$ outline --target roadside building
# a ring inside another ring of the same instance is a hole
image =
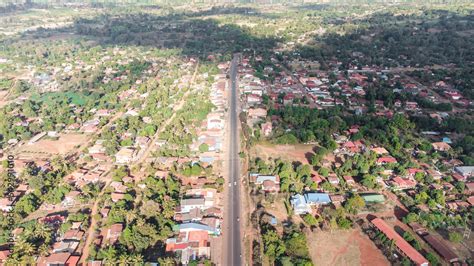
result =
[[[383,233],[389,240],[393,240],[397,250],[397,252],[411,260],[415,265],[420,266],[429,266],[428,260],[424,257],[414,248],[405,240],[393,229],[380,218],[374,218],[371,222],[377,230]]]

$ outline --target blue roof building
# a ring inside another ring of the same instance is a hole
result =
[[[452,144],[452,142],[450,138],[448,137],[443,137],[442,142],[449,144]]]
[[[296,214],[300,215],[301,214],[305,214],[311,212],[311,206],[307,203],[305,198],[304,196],[300,194],[295,194],[297,195],[292,196],[290,201],[295,213]]]
[[[316,205],[327,204],[331,203],[331,201],[328,193],[306,193],[304,197],[305,197],[306,202],[311,205]]]

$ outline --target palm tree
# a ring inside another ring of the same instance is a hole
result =
[[[130,260],[131,264],[136,265],[142,265],[144,260],[142,255],[140,254],[133,254],[130,256]]]
[[[110,246],[106,249],[102,249],[101,251],[102,255],[104,258],[105,262],[107,265],[111,265],[115,264],[117,257],[116,258],[117,252],[113,247]]]
[[[119,265],[125,265],[125,266],[129,264],[130,262],[130,258],[128,254],[121,254],[119,257],[118,261]]]
[[[131,211],[126,213],[126,218],[127,224],[128,224],[132,223],[136,218],[137,220],[137,215],[135,211]]]
[[[35,253],[35,249],[34,245],[24,239],[20,239],[16,244],[14,248],[14,252],[22,254],[22,256],[29,256]]]
[[[49,245],[45,243],[43,243],[40,247],[39,245],[38,252],[40,256],[47,256],[49,253]]]
[[[158,261],[159,261],[159,265],[166,266],[172,266],[176,265],[176,264],[173,258],[169,257],[165,257],[167,258],[159,258]]]
[[[38,222],[35,227],[34,236],[40,238],[44,239],[44,242],[48,244],[50,243],[51,239],[51,228],[48,226],[44,224],[39,224]]]

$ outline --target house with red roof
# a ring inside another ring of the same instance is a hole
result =
[[[71,253],[67,252],[61,252],[57,253],[54,253],[46,257],[42,257],[38,258],[37,263],[38,266],[44,266],[63,265],[67,265],[67,262],[71,256]]]
[[[208,232],[204,230],[196,230],[198,231],[180,232],[178,236],[174,238],[170,238],[166,240],[166,247],[165,251],[169,253],[177,253],[181,263],[184,264],[188,264],[192,260],[203,257],[210,257],[210,239]]]
[[[125,198],[125,194],[121,193],[113,192],[111,194],[111,199],[113,202],[117,202]]]
[[[473,195],[474,193],[474,182],[468,182],[466,183],[465,184],[465,188],[466,188],[464,193],[469,195]]]
[[[316,183],[317,184],[319,184],[324,181],[324,178],[322,177],[317,173],[313,174],[311,176],[312,181]]]
[[[327,177],[328,182],[333,185],[337,185],[341,182],[340,181],[336,174],[333,173],[331,174]]]
[[[346,142],[342,145],[342,149],[347,152],[354,154],[355,153],[360,153],[365,147],[365,146],[361,140],[356,140],[358,141],[350,141]]]
[[[358,125],[354,125],[348,130],[350,134],[355,134],[359,132],[359,127]]]
[[[248,116],[251,118],[265,118],[267,115],[267,110],[263,108],[250,108],[248,111]]]
[[[398,189],[402,190],[405,189],[414,188],[417,184],[418,183],[414,180],[410,179],[405,179],[398,176],[397,176],[393,178],[392,178],[391,182],[390,182],[393,188]]]
[[[394,157],[388,156],[383,156],[385,157],[381,157],[377,159],[376,163],[377,165],[381,165],[393,163],[397,163],[397,161]]]
[[[103,230],[103,239],[104,237],[103,245],[104,243],[112,245],[117,242],[124,228],[123,229],[123,224],[117,223],[112,225],[108,228]]]
[[[432,143],[432,146],[434,150],[439,151],[447,151],[451,149],[451,147],[448,143],[442,142],[436,142]]]
[[[286,94],[283,98],[283,103],[284,105],[288,105],[292,104],[295,98],[294,94],[288,93],[290,94]]]
[[[416,174],[421,172],[421,173],[425,172],[423,170],[416,168],[411,168],[407,169],[407,176],[413,178]]]
[[[381,155],[388,154],[388,151],[383,147],[373,147],[375,148],[371,148],[371,151],[377,154],[377,155]]]
[[[74,255],[75,256],[70,256],[68,260],[66,262],[66,266],[74,266],[78,265],[80,258],[80,256]]]
[[[453,178],[453,179],[459,182],[462,181],[464,181],[468,178],[458,173],[454,173],[451,175]]]
[[[3,266],[11,252],[10,250],[1,250],[0,253],[0,266]]]
[[[258,95],[254,94],[249,94],[247,97],[247,103],[250,104],[257,104],[262,102],[262,97]]]
[[[345,179],[346,184],[350,185],[354,185],[355,183],[355,182],[352,176],[343,176],[344,181]]]
[[[445,91],[444,92],[445,96],[452,100],[458,100],[462,98],[462,94],[457,91],[453,90],[447,90]]]
[[[471,196],[467,198],[467,202],[472,206],[474,206],[474,196]]]
[[[272,133],[272,123],[270,122],[266,122],[261,125],[261,130],[264,136],[267,137],[271,135]]]
[[[260,190],[269,193],[278,193],[280,190],[280,177],[277,175],[258,175],[253,174],[255,175],[249,175],[251,176],[251,180],[255,185],[260,186]]]

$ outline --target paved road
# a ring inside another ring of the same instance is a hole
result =
[[[226,229],[226,252],[223,253],[228,255],[227,256],[225,265],[234,266],[238,266],[242,265],[241,250],[241,246],[240,213],[240,184],[239,157],[238,153],[239,149],[238,120],[237,100],[238,94],[236,86],[237,63],[237,59],[235,56],[232,61],[230,70],[231,88],[231,95],[229,112],[230,114],[229,137],[229,148],[228,152],[229,160],[229,180],[230,184],[228,196],[227,217],[225,220],[228,226]]]

